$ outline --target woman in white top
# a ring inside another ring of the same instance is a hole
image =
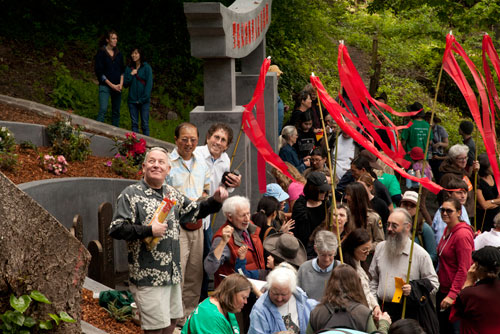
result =
[[[362,286],[370,309],[372,309],[374,318],[377,319],[382,313],[376,297],[371,293],[369,285],[370,279],[367,272],[363,268],[361,265],[361,261],[365,261],[372,248],[371,238],[366,229],[358,228],[349,233],[349,234],[342,243],[342,250],[344,263],[353,267],[357,272],[361,280]]]

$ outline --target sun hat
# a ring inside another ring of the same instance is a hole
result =
[[[276,183],[271,183],[266,185],[266,191],[263,196],[272,197],[276,198],[279,202],[281,202],[286,200],[290,197],[289,196],[281,187],[281,186]]]
[[[306,250],[301,241],[291,234],[287,233],[277,233],[269,236],[265,239],[263,245],[264,249],[272,255],[277,257],[289,263],[298,267],[302,264],[307,260],[307,255]]]
[[[424,153],[422,148],[417,146],[418,147],[414,147],[410,150],[409,154],[412,160],[416,161],[425,159],[424,158]]]
[[[401,204],[403,202],[410,202],[416,205],[418,201],[418,193],[414,191],[406,191],[403,195],[403,196],[401,200]]]

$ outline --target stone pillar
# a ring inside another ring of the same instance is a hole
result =
[[[204,60],[204,106],[198,106],[190,113],[190,121],[196,125],[200,132],[200,143],[204,142],[208,128],[215,122],[226,122],[234,131],[234,140],[227,152],[231,157],[241,126],[241,115],[244,110],[243,106],[249,103],[256,86],[262,63],[266,57],[265,36],[271,21],[271,0],[250,1],[246,0],[237,0],[227,8],[219,3],[184,3],[184,9],[191,38],[191,55]],[[242,185],[233,193],[250,197],[253,209],[262,195],[258,192],[257,166],[257,155],[255,149],[243,132],[232,167],[238,169],[243,175]],[[277,128],[277,82],[275,74],[268,74],[266,78],[266,86],[264,95],[266,115],[266,136],[272,147],[276,150]],[[235,59],[241,59],[241,73],[235,73]],[[223,222],[222,214],[218,214],[215,229]]]

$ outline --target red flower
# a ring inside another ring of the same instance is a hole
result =
[[[131,138],[135,140],[136,138],[137,140],[136,133],[132,132],[130,133],[126,133],[126,137],[127,139]]]
[[[146,142],[144,139],[140,139],[139,142],[134,143],[132,149],[136,154],[141,154],[145,153],[146,149]]]

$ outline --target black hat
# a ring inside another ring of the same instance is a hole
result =
[[[465,135],[469,135],[472,134],[474,127],[473,123],[469,121],[462,121],[459,126],[459,128]]]
[[[413,117],[424,117],[425,115],[425,113],[423,109],[423,105],[422,104],[418,102],[414,102],[413,104],[406,107],[408,111],[421,111],[416,115]]]
[[[319,172],[312,172],[308,175],[307,179],[307,183],[309,183],[313,185],[318,187],[320,191],[326,192],[330,190],[331,190],[331,186],[328,183],[326,177],[323,173]]]
[[[472,253],[472,257],[473,261],[486,268],[489,270],[494,271],[500,267],[500,249],[497,247],[490,246],[486,246]]]

